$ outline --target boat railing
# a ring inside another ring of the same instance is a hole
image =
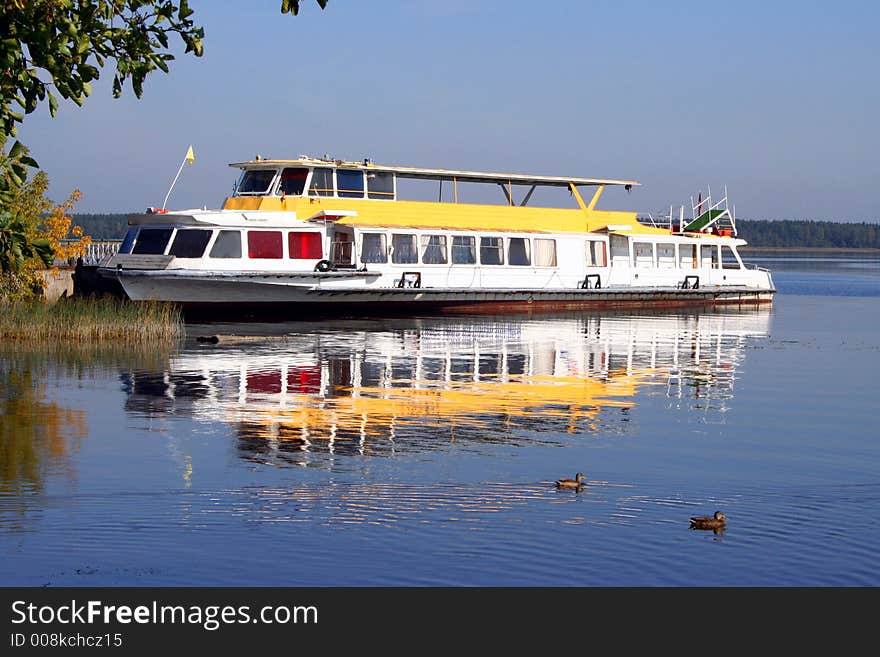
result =
[[[664,228],[668,226],[657,222],[657,219],[662,219],[665,215],[659,214],[656,220],[654,216],[651,212],[638,212],[636,218],[638,222],[644,225],[649,225],[653,227]]]
[[[97,265],[103,260],[116,254],[122,244],[122,240],[100,240],[90,242],[86,247],[82,256],[83,264],[90,265]],[[66,246],[80,241],[77,239],[65,239],[60,242]],[[61,264],[75,264],[75,257],[70,262]]]
[[[656,216],[650,212],[644,213],[648,216],[643,219],[641,215],[637,217],[640,222],[647,225],[672,231],[676,231],[676,227],[684,225],[682,220],[677,218],[674,213],[674,208],[670,205],[668,210],[657,211]],[[681,206],[680,213],[683,217],[684,206]]]
[[[683,232],[689,232],[706,231],[712,228],[729,230],[732,236],[736,236],[735,207],[729,206],[727,188],[724,186],[724,196],[713,204],[711,187],[707,186],[707,192],[704,198],[701,190],[696,199],[692,195],[690,199],[692,207],[691,214],[691,220],[685,225],[683,217],[683,207],[680,215],[679,230]]]

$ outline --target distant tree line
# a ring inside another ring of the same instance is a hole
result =
[[[846,223],[826,221],[791,220],[741,220],[737,222],[738,235],[747,240],[750,246],[759,247],[823,247],[846,248],[880,248],[880,223]],[[91,236],[92,240],[121,240],[127,229],[127,214],[92,214],[78,213],[73,216],[74,223],[81,226],[85,235]]]
[[[880,223],[849,223],[826,221],[788,220],[738,220],[737,224],[738,236],[746,240],[750,246],[756,247],[859,248],[880,248]]]
[[[74,215],[74,222],[78,225],[82,227],[84,234],[90,236],[93,241],[110,240],[121,240],[125,234],[128,228],[128,214],[121,214],[115,213],[101,214],[78,213]]]

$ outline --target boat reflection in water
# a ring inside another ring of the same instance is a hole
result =
[[[635,406],[638,393],[666,396],[672,406],[721,421],[731,401],[748,339],[768,336],[770,311],[762,308],[688,314],[543,316],[539,318],[444,318],[335,322],[331,326],[301,323],[274,325],[274,335],[226,344],[193,344],[172,358],[166,372],[128,371],[123,374],[128,411],[154,414],[183,413],[204,421],[232,425],[242,457],[266,463],[309,465],[315,453],[378,455],[437,448],[451,444],[478,449],[494,443],[515,444],[556,443],[575,433],[626,433],[629,410]]]

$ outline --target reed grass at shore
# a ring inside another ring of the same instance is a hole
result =
[[[179,308],[171,304],[156,302],[133,303],[129,301],[106,298],[90,299],[65,299],[53,305],[37,302],[19,302],[0,306],[0,341],[36,344],[64,341],[73,343],[108,342],[131,344],[165,343],[181,338],[184,333],[182,314]]]

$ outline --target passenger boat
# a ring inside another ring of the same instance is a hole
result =
[[[294,161],[257,158],[229,165],[242,170],[237,186],[220,210],[169,211],[155,208],[129,218],[130,227],[117,254],[101,262],[100,275],[117,278],[130,299],[171,301],[190,307],[224,310],[232,306],[273,312],[350,311],[369,314],[387,312],[482,312],[488,310],[557,310],[616,307],[667,307],[722,304],[757,304],[771,302],[775,290],[769,271],[744,264],[737,249],[746,242],[737,237],[735,217],[724,198],[716,203],[700,195],[686,220],[683,205],[676,219],[671,211],[664,221],[640,219],[636,212],[603,210],[596,207],[604,190],[615,185],[630,191],[637,181],[415,168],[302,156]],[[573,208],[529,206],[535,190],[569,191]],[[463,202],[459,191],[476,186],[501,189],[501,204]],[[412,182],[438,184],[438,200],[404,200],[404,187]],[[584,199],[581,189],[593,192]]]

